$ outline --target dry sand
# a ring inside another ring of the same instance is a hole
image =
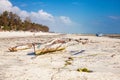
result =
[[[38,32],[40,33],[22,32],[0,32],[0,80],[120,80],[120,39],[116,39],[104,37],[86,36],[77,35],[73,34],[64,34],[64,35],[52,33],[46,33]],[[88,38],[88,43],[83,45],[81,43],[73,45],[67,47],[66,50],[52,53],[48,53],[43,55],[35,56],[33,53],[33,49],[24,50],[16,52],[9,52],[8,49],[9,47],[21,44],[23,44],[35,42],[39,42],[41,43],[46,42],[55,38],[72,38],[76,39],[81,38]],[[93,71],[94,72],[89,73],[85,72],[78,72],[77,69],[79,68],[86,68]],[[65,66],[66,60],[70,57],[74,58],[72,59],[74,60],[70,62],[73,64]],[[84,50],[84,52],[76,55],[72,55],[82,50]]]

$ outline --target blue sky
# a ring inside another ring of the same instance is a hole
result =
[[[34,19],[38,17],[32,17],[30,18],[34,20],[32,21],[38,23],[40,23],[46,25],[50,27],[50,31],[58,32],[71,33],[120,33],[120,0],[6,0],[8,1],[12,4],[12,8],[16,7],[19,8],[19,11],[25,11],[27,14],[30,13],[33,15],[32,13],[34,13],[37,15],[38,13],[43,14],[43,13],[47,15],[48,16],[47,18],[43,15],[44,17],[39,17],[42,19]],[[51,20],[51,19],[55,22],[50,22]],[[49,21],[46,20],[49,18]],[[39,20],[41,21],[38,21]]]

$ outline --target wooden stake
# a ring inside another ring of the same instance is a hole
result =
[[[35,52],[35,43],[32,43],[34,50],[34,54]]]

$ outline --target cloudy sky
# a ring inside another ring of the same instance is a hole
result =
[[[26,17],[30,17],[33,22],[42,24],[47,25],[50,29],[50,31],[68,33],[120,33],[120,0],[0,0],[0,13],[1,13],[6,10],[9,11],[11,11],[19,15],[23,21]]]

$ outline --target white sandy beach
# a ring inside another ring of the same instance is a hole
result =
[[[24,37],[33,36],[34,38],[34,36],[47,35],[58,35],[54,33],[40,32],[36,32],[22,31],[17,31],[19,32],[13,31],[6,31],[4,32],[0,32],[0,38],[4,38],[17,37]],[[60,34],[59,32],[58,34]]]
[[[52,33],[45,33],[41,32],[37,33],[27,32],[0,32],[0,80],[119,80],[120,78],[120,39],[111,38],[105,37],[87,36],[83,36],[75,34],[64,34],[64,35]],[[9,52],[7,48],[21,44],[31,43],[36,42],[41,43],[46,42],[50,40],[56,38],[74,38],[72,39],[87,38],[89,43],[83,44],[80,43],[69,46],[64,50],[51,53],[43,54],[44,55],[35,56],[33,53],[33,48],[25,50],[23,50],[15,52]],[[83,72],[78,72],[77,69],[80,68],[86,68],[92,71],[91,73]],[[74,58],[73,59],[70,65],[65,66],[66,60],[70,57]],[[84,50],[84,52],[74,55],[73,54],[83,50]]]

